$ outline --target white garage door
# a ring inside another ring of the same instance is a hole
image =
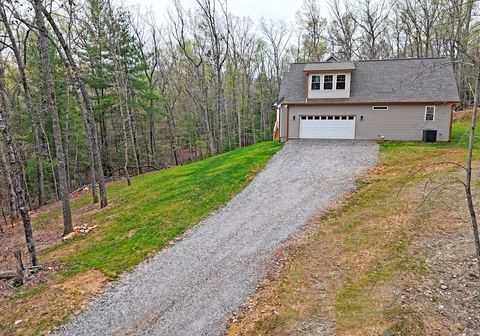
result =
[[[301,116],[300,121],[299,138],[314,139],[354,139],[355,135],[355,116]]]

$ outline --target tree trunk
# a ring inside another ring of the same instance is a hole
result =
[[[4,204],[0,204],[2,216],[4,223],[5,227],[8,223],[4,210],[3,205]],[[2,233],[3,231],[3,226],[2,228]]]
[[[10,215],[10,223],[13,228],[14,222],[18,219],[17,209],[17,205],[15,191],[10,168],[7,159],[6,154],[0,146],[0,163],[6,180],[9,193],[9,198],[8,196],[9,201]]]
[[[157,148],[155,136],[155,116],[153,112],[154,106],[153,101],[154,100],[150,99],[149,124],[149,143],[153,164],[156,168],[160,167],[160,165]],[[150,87],[152,88],[153,86],[150,82]]]
[[[124,147],[124,173],[127,180],[128,187],[129,186],[131,186],[131,181],[128,169],[129,154],[128,151],[128,139],[127,122],[123,110],[122,102],[120,102],[120,107],[121,121],[123,133]]]
[[[217,153],[222,153],[223,151],[224,142],[223,135],[224,137],[223,114],[223,87],[221,69],[221,65],[217,64],[217,80],[216,84],[217,88],[216,87],[217,103],[217,119],[218,129],[217,140],[218,138],[217,145]]]
[[[23,285],[26,281],[26,274],[22,259],[21,250],[17,248],[16,250],[15,248],[14,254],[16,261],[16,270],[13,285],[15,287],[19,287]]]
[[[99,202],[96,184],[97,184],[96,175],[96,164],[94,152],[94,143],[93,145],[94,138],[91,133],[91,129],[87,119],[87,113],[83,107],[76,85],[75,81],[74,81],[70,74],[69,76],[71,81],[74,87],[74,93],[79,107],[80,113],[83,117],[84,121],[84,127],[86,135],[87,141],[87,147],[89,155],[90,163],[90,174],[93,203],[97,203]],[[101,174],[103,177],[103,168],[101,167]],[[106,201],[106,195],[105,197],[105,203]],[[101,206],[101,208],[105,206]]]
[[[135,162],[136,175],[141,174],[139,156],[137,146],[137,139],[135,125],[132,112],[129,105],[129,101],[128,90],[123,88],[124,93],[125,107],[126,111],[126,115],[128,123],[128,128],[131,144],[132,142],[132,152]],[[128,80],[122,81],[124,86],[128,85]]]
[[[0,74],[0,131],[3,136],[7,153],[10,160],[10,164],[13,174],[13,183],[19,211],[22,218],[25,236],[30,257],[31,263],[34,266],[38,265],[38,260],[37,260],[35,243],[34,241],[30,218],[26,205],[26,198],[21,176],[21,170],[19,166],[19,163],[13,142],[5,117],[5,104],[3,98],[3,70]]]
[[[2,4],[0,4],[0,17],[4,24],[5,29],[10,40],[10,45],[15,57],[20,77],[22,83],[23,91],[27,113],[28,113],[31,125],[33,138],[34,138],[35,152],[37,164],[38,201],[39,205],[40,206],[44,205],[46,201],[42,155],[41,152],[41,143],[40,136],[34,110],[29,87],[26,75],[25,68],[15,37],[11,29],[10,24]]]
[[[86,116],[87,126],[89,130],[87,137],[90,137],[91,149],[96,172],[96,179],[99,185],[100,197],[100,207],[102,208],[108,205],[106,186],[105,181],[101,154],[99,149],[97,132],[96,127],[92,105],[87,89],[83,81],[79,76],[78,72],[78,68],[67,43],[57,25],[48,11],[44,8],[40,1],[40,5],[43,12],[55,33],[64,51],[70,66],[72,68],[74,77],[81,93],[86,110]]]
[[[480,300],[480,238],[478,225],[471,189],[472,171],[473,149],[475,136],[476,122],[476,115],[478,107],[479,101],[480,91],[480,72],[477,76],[474,95],[474,104],[472,114],[470,135],[468,153],[467,163],[466,168],[466,182],[465,189],[467,197],[467,201],[473,232],[476,250],[476,256],[479,274],[479,281],[478,294]]]
[[[41,70],[43,77],[46,82],[46,86],[48,95],[48,101],[51,114],[53,132],[55,143],[56,155],[58,162],[59,191],[63,206],[64,235],[73,232],[72,218],[70,206],[65,155],[62,140],[62,135],[59,115],[57,107],[53,70],[50,62],[50,58],[48,52],[47,33],[43,17],[42,10],[42,0],[31,0],[35,11],[35,21],[37,26],[38,32],[39,43],[38,47],[40,56]]]

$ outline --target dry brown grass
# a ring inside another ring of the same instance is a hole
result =
[[[12,300],[4,301],[5,305],[2,310],[3,320],[6,322],[5,329],[1,330],[4,335],[20,335],[24,333],[33,334],[40,334],[45,328],[47,322],[49,327],[60,325],[73,314],[78,313],[81,308],[96,295],[108,280],[102,272],[94,270],[90,270],[59,282],[54,283],[44,287],[36,287],[36,290],[12,296]],[[35,295],[35,300],[30,300],[31,295]],[[48,320],[44,318],[48,315]]]
[[[447,263],[433,264],[430,254],[446,248],[438,239],[453,241],[459,237],[466,237],[466,246],[473,246],[469,233],[470,228],[466,220],[462,189],[453,187],[429,201],[425,209],[417,210],[426,177],[439,176],[438,181],[457,172],[446,166],[431,167],[406,184],[405,188],[400,194],[396,193],[411,171],[436,161],[461,161],[464,156],[464,150],[456,148],[430,148],[420,145],[416,147],[383,150],[381,163],[358,182],[359,190],[337,208],[329,211],[313,223],[309,234],[305,235],[291,251],[289,260],[273,279],[260,288],[254,300],[247,304],[243,315],[233,318],[226,335],[382,335],[388,330],[399,335],[450,335],[462,330],[476,336],[475,326],[475,310],[449,309],[437,310],[438,303],[430,293],[437,291],[439,275],[451,266]],[[455,306],[455,299],[470,295],[469,290],[459,285],[456,292],[441,298],[444,306]],[[455,255],[462,260],[470,260],[474,250],[465,247]],[[424,242],[433,239],[439,244],[434,249]],[[471,286],[475,281],[464,274],[467,284]],[[466,269],[475,272],[475,268],[464,264]],[[467,300],[470,305],[474,304],[471,297]],[[453,216],[460,212],[463,217]]]

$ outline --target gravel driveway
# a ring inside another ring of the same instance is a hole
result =
[[[240,307],[253,294],[276,248],[304,225],[312,217],[340,198],[354,187],[354,177],[365,171],[377,161],[378,146],[374,143],[346,141],[290,141],[272,159],[264,170],[253,180],[251,184],[216,213],[186,234],[183,239],[173,246],[164,250],[126,275],[101,295],[78,316],[57,332],[57,335],[183,335],[219,335],[225,327],[229,315]]]

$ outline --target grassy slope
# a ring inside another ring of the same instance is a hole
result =
[[[77,278],[76,284],[83,282],[92,274],[91,270],[98,270],[113,278],[135,266],[149,255],[159,250],[172,239],[196,224],[213,212],[246,186],[254,176],[283,145],[276,142],[264,142],[194,163],[136,177],[132,181],[132,186],[128,187],[125,182],[111,184],[108,188],[110,206],[102,211],[94,210],[89,206],[90,196],[79,197],[72,202],[77,224],[99,225],[94,232],[69,242],[53,247],[40,256],[41,263],[48,264],[62,261],[61,272],[51,276],[52,282],[48,285],[26,292],[22,291],[6,302],[1,302],[9,306],[12,314],[0,314],[0,333],[9,334],[16,332],[35,334],[65,320],[83,301],[75,301],[77,295],[94,295],[87,291],[82,291],[82,285],[70,292],[69,279]],[[38,228],[60,219],[61,213],[59,207],[37,217],[34,222],[34,227]],[[12,327],[12,321],[24,319],[17,329]],[[31,316],[37,307],[41,316]],[[34,302],[41,302],[40,307],[34,306]]]
[[[446,219],[449,213],[461,205],[452,202],[431,204],[430,211],[415,211],[419,201],[418,196],[423,186],[425,177],[432,176],[433,172],[452,173],[456,170],[449,167],[433,168],[412,178],[408,175],[420,167],[439,161],[453,161],[464,162],[466,156],[467,136],[462,137],[468,129],[469,120],[459,120],[454,125],[451,143],[426,144],[415,142],[386,142],[380,146],[380,162],[372,173],[358,180],[357,191],[336,209],[331,210],[320,218],[321,227],[299,247],[292,261],[287,264],[285,269],[273,283],[259,292],[256,305],[248,309],[244,317],[231,325],[227,335],[285,335],[307,333],[308,326],[324,325],[325,320],[330,320],[338,335],[382,335],[386,327],[404,331],[400,334],[423,335],[425,330],[420,327],[412,333],[402,329],[415,323],[404,316],[411,316],[399,307],[391,296],[395,291],[390,286],[407,274],[417,278],[429,271],[423,257],[409,252],[410,245],[419,237],[431,234],[443,234],[454,227]],[[399,317],[406,325],[391,325]],[[398,190],[409,177],[409,182],[399,195]],[[476,158],[479,153],[478,147],[475,151]]]

